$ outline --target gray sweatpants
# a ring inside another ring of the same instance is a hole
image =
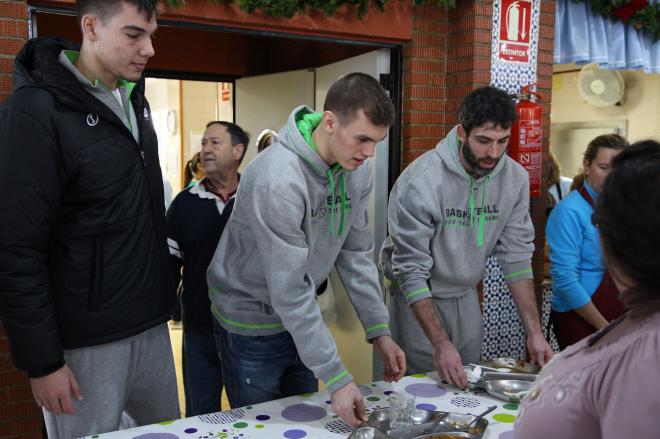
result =
[[[119,430],[123,412],[139,425],[143,425],[180,418],[176,380],[172,352],[167,324],[162,324],[134,336],[115,342],[94,346],[64,351],[65,361],[77,380],[83,397],[82,401],[72,400],[76,414],[56,416],[44,409],[44,417],[49,439],[69,439],[99,433]]]
[[[480,362],[483,334],[483,323],[476,289],[460,297],[448,298],[436,298],[432,299],[443,326],[453,344],[461,356],[463,364]],[[436,370],[433,358],[434,350],[402,293],[395,285],[388,285],[386,289],[386,297],[390,318],[390,328],[394,339],[406,354],[407,374],[424,373]]]

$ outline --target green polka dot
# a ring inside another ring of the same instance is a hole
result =
[[[410,375],[410,377],[415,378],[421,378],[426,377],[426,374],[422,373],[418,373],[420,374],[416,374]]]
[[[159,423],[159,425],[167,425],[171,424],[175,422],[174,420],[169,420],[171,421],[164,421]]]
[[[510,414],[498,413],[493,416],[493,419],[499,422],[508,423],[512,423],[516,420],[516,416]]]
[[[334,415],[333,418],[339,418],[339,416],[338,415]]]
[[[510,403],[503,405],[504,408],[510,410],[517,410],[519,409],[519,405],[517,404]]]
[[[367,397],[367,400],[370,401],[379,401],[380,399],[380,398],[375,396],[374,396]]]
[[[246,409],[250,410],[254,407],[251,406],[247,406]]]
[[[99,435],[94,435],[90,437],[94,438],[92,439],[97,438],[99,437]]]
[[[307,398],[312,396],[314,394],[312,393],[305,393],[300,395],[301,397],[305,397]]]
[[[233,423],[233,427],[240,429],[245,428],[249,425],[245,422],[239,422],[234,424]]]
[[[377,385],[375,384],[371,384],[372,387],[377,387]]]
[[[256,430],[257,429],[261,429],[264,428],[264,425],[260,424],[259,424],[255,425]]]

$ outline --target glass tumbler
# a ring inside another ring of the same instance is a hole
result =
[[[413,425],[413,421],[412,417],[415,409],[415,396],[407,393],[403,393],[399,394],[392,394],[390,398],[390,429],[397,429],[409,427]]]

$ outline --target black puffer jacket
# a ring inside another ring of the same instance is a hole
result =
[[[140,144],[136,143],[130,131],[109,108],[85,91],[75,77],[58,62],[61,49],[77,49],[70,44],[54,38],[42,38],[29,41],[17,57],[14,75],[14,93],[0,110],[0,199],[4,208],[0,214],[0,316],[10,342],[14,363],[34,377],[49,373],[63,365],[63,348],[76,348],[116,341],[139,333],[167,320],[176,300],[173,275],[170,271],[166,237],[162,179],[157,153],[157,140],[144,94],[144,79],[135,88],[131,96],[140,129]]]

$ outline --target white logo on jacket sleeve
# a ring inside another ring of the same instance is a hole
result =
[[[86,118],[86,121],[89,126],[92,127],[96,126],[99,122],[99,116],[95,114],[88,114]]]

